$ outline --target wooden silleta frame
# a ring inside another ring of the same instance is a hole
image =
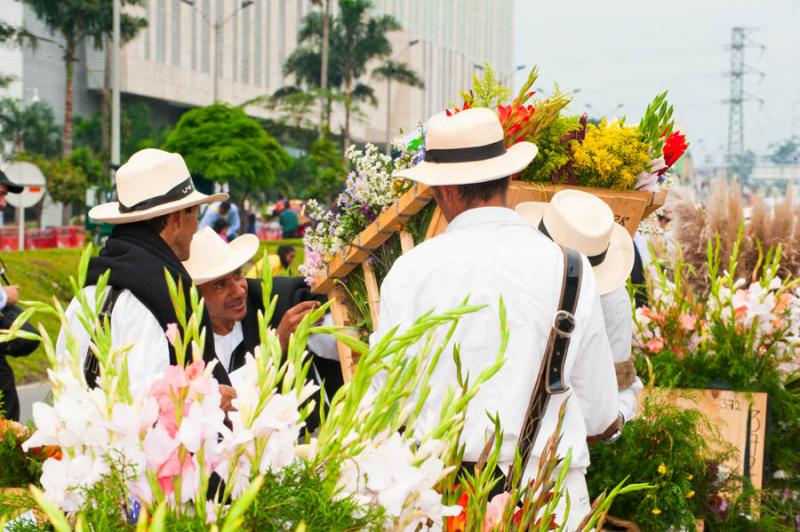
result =
[[[345,295],[337,283],[358,267],[363,269],[369,309],[373,324],[377,324],[380,298],[378,282],[370,264],[366,259],[395,233],[399,233],[402,252],[407,253],[416,245],[411,234],[403,229],[409,220],[433,199],[433,189],[421,184],[415,184],[393,204],[383,211],[377,219],[360,233],[345,249],[330,260],[326,273],[315,278],[312,285],[312,292],[327,295],[332,302],[331,311],[334,324],[340,326],[351,325],[347,306],[343,303]],[[519,203],[526,201],[549,201],[555,193],[564,188],[578,189],[594,194],[607,203],[614,213],[616,221],[622,225],[633,235],[641,221],[663,205],[666,197],[666,190],[657,193],[636,191],[622,191],[560,185],[541,185],[515,181],[510,186],[508,198],[509,206],[513,208]],[[352,377],[356,361],[352,350],[342,343],[337,343],[343,376],[346,382]],[[434,212],[425,239],[441,234],[448,226],[438,207]]]

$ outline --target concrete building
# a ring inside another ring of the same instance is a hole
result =
[[[217,99],[237,105],[270,93],[292,81],[283,76],[283,64],[296,45],[296,35],[302,19],[312,8],[310,0],[144,0],[143,6],[125,8],[147,19],[150,25],[121,51],[121,85],[124,103],[137,100],[149,102],[156,120],[171,123],[186,109],[211,103],[214,98],[215,56],[221,57]],[[396,136],[400,129],[408,130],[457,99],[459,89],[469,86],[471,75],[484,63],[492,64],[502,79],[511,79],[513,0],[373,0],[375,14],[392,14],[399,20],[404,30],[390,34],[397,60],[403,61],[420,74],[426,84],[423,90],[392,84],[391,128]],[[36,49],[0,48],[0,72],[14,74],[18,79],[4,93],[23,99],[40,98],[52,105],[59,120],[63,120],[64,69],[57,37],[51,42],[43,41]],[[103,86],[105,61],[104,52],[84,45],[75,76],[75,114],[90,115],[99,109],[97,90]],[[368,120],[352,123],[352,135],[355,141],[385,142],[387,84],[366,77],[360,81],[372,85],[381,104],[376,108],[362,106]],[[18,0],[0,0],[0,19],[26,27],[35,34],[50,37],[44,25]],[[246,111],[253,116],[268,117],[271,111],[251,104]],[[334,115],[334,130],[341,122],[341,113]]]

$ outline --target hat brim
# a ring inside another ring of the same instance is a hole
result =
[[[186,197],[147,209],[123,214],[119,209],[119,202],[110,202],[93,207],[89,212],[89,217],[99,222],[114,224],[121,224],[130,223],[152,219],[167,214],[198,205],[227,200],[229,195],[225,193],[219,193],[208,195],[199,192],[195,190]]]
[[[601,296],[609,293],[624,285],[632,270],[635,260],[635,256],[633,240],[627,230],[620,225],[615,223],[613,227],[608,250],[605,258],[601,264],[592,267],[596,282],[597,291]],[[517,205],[514,209],[537,230],[547,208],[550,208],[550,204],[542,202],[524,202]]]
[[[197,286],[211,282],[239,269],[255,256],[259,249],[260,243],[259,238],[252,234],[246,234],[238,237],[231,242],[227,244],[227,252],[224,258],[214,257],[213,265],[208,259],[202,264],[196,264],[191,260],[195,257],[190,257],[189,261],[185,261],[184,265]]]
[[[393,175],[415,181],[430,186],[462,185],[485,182],[510,176],[519,172],[526,168],[536,156],[538,149],[532,142],[520,142],[508,148],[503,155],[484,160],[458,163],[435,163],[423,161],[414,167],[399,171]]]

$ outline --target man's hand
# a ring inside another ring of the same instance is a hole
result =
[[[293,334],[300,323],[308,313],[313,311],[321,305],[316,301],[307,301],[298,304],[288,310],[280,321],[276,331],[280,342],[282,351],[286,352],[291,334]]]
[[[226,414],[231,411],[234,411],[235,409],[232,404],[232,400],[236,398],[237,396],[236,390],[230,386],[224,385],[220,385],[219,388],[221,395],[221,400],[220,407]]]
[[[18,302],[19,296],[18,287],[15,285],[10,285],[8,286],[4,286],[1,288],[5,291],[7,298],[7,305],[13,305]]]

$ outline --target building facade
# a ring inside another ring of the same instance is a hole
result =
[[[292,82],[283,74],[284,62],[296,46],[298,29],[307,13],[316,8],[307,0],[145,0],[142,6],[125,8],[149,21],[148,27],[122,49],[120,69],[123,104],[133,98],[150,102],[156,118],[167,123],[186,109],[213,103],[217,57],[220,65],[216,99],[238,105],[265,96]],[[392,84],[391,127],[393,134],[408,130],[457,99],[459,89],[467,87],[473,74],[485,63],[491,64],[503,80],[512,74],[512,34],[513,0],[373,0],[373,13],[395,15],[404,29],[390,34],[396,60],[407,63],[425,82],[424,90]],[[32,49],[9,48],[0,50],[0,72],[11,73],[19,79],[4,92],[19,99],[40,98],[52,105],[59,120],[63,120],[64,69],[57,37]],[[81,51],[75,78],[75,113],[90,115],[99,109],[97,92],[104,84],[105,52],[86,45]],[[382,143],[386,135],[387,85],[366,76],[361,81],[372,86],[379,101],[377,108],[361,106],[365,119],[351,125],[353,140]],[[39,35],[51,38],[43,24],[18,0],[0,0],[0,18],[13,24],[22,25]],[[252,116],[269,117],[271,112],[258,104],[245,107]],[[341,113],[334,113],[334,129],[341,125]]]

